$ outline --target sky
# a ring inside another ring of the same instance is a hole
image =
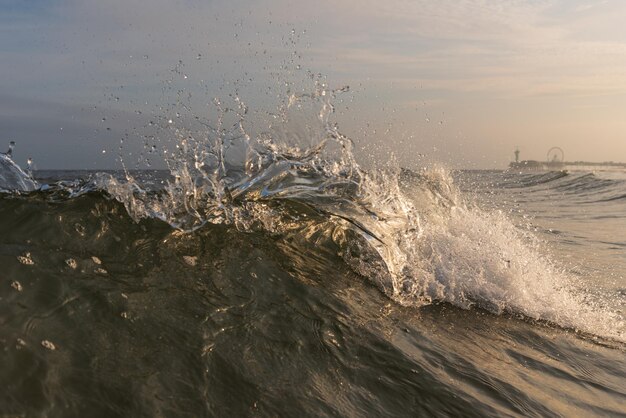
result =
[[[95,169],[118,168],[120,155],[129,167],[142,158],[147,127],[153,119],[168,120],[183,95],[196,114],[215,114],[214,97],[230,102],[235,94],[254,109],[274,107],[286,90],[312,88],[308,74],[320,74],[331,89],[349,86],[350,91],[337,97],[335,118],[340,130],[354,141],[358,157],[365,165],[393,160],[412,169],[435,163],[452,168],[506,168],[518,146],[521,158],[543,160],[551,146],[563,148],[566,161],[626,161],[626,2],[615,0],[594,1],[572,0],[429,0],[319,0],[314,2],[293,0],[151,0],[130,2],[119,0],[0,0],[0,145],[16,140],[15,159],[21,165],[31,156],[37,169]]]

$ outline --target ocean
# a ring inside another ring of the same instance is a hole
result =
[[[366,170],[357,164],[352,143],[320,114],[314,115],[320,126],[290,137],[284,128],[254,137],[209,129],[199,136],[164,122],[161,134],[172,133],[177,146],[165,156],[169,170],[113,171],[34,171],[35,186],[24,189],[0,185],[0,363],[0,416],[180,417],[273,416],[409,417],[626,416],[626,174],[622,172],[532,172],[391,168]],[[324,94],[305,97],[325,109]],[[293,137],[311,139],[303,146],[284,139]]]

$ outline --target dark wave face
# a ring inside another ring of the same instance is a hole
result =
[[[328,121],[333,93],[320,89],[313,94],[290,98],[281,123],[253,136],[240,119],[233,130],[207,128],[202,133],[165,123],[160,135],[175,135],[177,151],[168,153],[169,172],[39,173],[42,186],[32,193],[0,193],[1,328],[0,413],[10,416],[613,416],[624,413],[626,376],[623,272],[596,261],[623,257],[624,247],[608,251],[594,235],[564,238],[577,224],[558,220],[585,200],[590,218],[614,213],[613,226],[623,221],[623,199],[605,200],[623,192],[623,181],[559,173],[531,177],[498,172],[456,173],[451,177],[446,171],[365,171],[356,163],[349,141]],[[566,262],[563,254],[578,254],[601,271],[589,275]],[[549,220],[560,224],[561,235],[547,232]],[[306,121],[304,132],[288,124],[294,118]],[[594,250],[597,254],[571,252],[572,245]],[[522,203],[533,213],[532,220],[519,210]],[[562,198],[556,205],[547,203],[556,192]]]

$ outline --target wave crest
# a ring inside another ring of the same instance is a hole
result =
[[[465,308],[477,306],[497,314],[508,312],[623,341],[625,333],[623,317],[595,305],[564,270],[546,256],[541,244],[531,235],[515,227],[503,213],[484,211],[466,204],[446,170],[433,170],[416,173],[391,169],[367,172],[357,164],[350,139],[344,136],[330,120],[332,97],[337,93],[318,83],[315,93],[290,97],[287,104],[276,113],[274,123],[257,132],[246,125],[248,110],[240,101],[234,110],[221,107],[217,126],[202,122],[203,130],[194,131],[167,123],[161,133],[175,137],[176,146],[173,152],[162,152],[171,172],[171,178],[160,192],[145,190],[127,171],[125,182],[103,173],[91,185],[105,190],[124,205],[133,219],[158,218],[185,232],[191,232],[208,223],[230,224],[243,231],[261,230],[269,234],[297,236],[311,245],[334,249],[357,273],[368,278],[390,297],[403,305],[419,306],[435,302],[446,302]],[[530,180],[533,185],[569,181],[569,176],[557,174]],[[224,120],[234,116],[234,122],[224,129]]]

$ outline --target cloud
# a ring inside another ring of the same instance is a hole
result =
[[[220,77],[239,72],[244,66],[261,78],[260,68],[273,66],[286,59],[291,48],[309,58],[310,66],[349,79],[368,79],[378,81],[414,79],[417,84],[427,82],[439,88],[492,90],[498,95],[507,84],[509,94],[528,94],[535,85],[551,83],[555,91],[561,86],[565,94],[573,84],[584,85],[589,81],[589,93],[598,86],[597,74],[605,75],[606,86],[624,84],[626,73],[615,70],[626,67],[626,41],[595,41],[597,28],[588,34],[589,40],[581,39],[580,27],[588,27],[589,11],[612,5],[613,15],[620,5],[575,3],[568,9],[563,1],[536,2],[511,0],[496,2],[476,0],[452,1],[358,1],[305,3],[282,0],[254,2],[211,2],[154,0],[149,5],[113,0],[105,3],[71,1],[61,2],[57,12],[67,14],[66,25],[58,32],[47,34],[55,46],[35,54],[29,49],[10,53],[9,60],[25,68],[36,68],[43,63],[48,76],[42,77],[42,72],[19,72],[16,64],[12,68],[25,86],[27,77],[48,79],[69,74],[74,83],[61,80],[67,90],[85,90],[89,84],[153,84],[156,77],[164,79],[181,58],[187,66],[186,70],[198,78],[211,78],[209,71]],[[290,44],[289,33],[291,27],[308,31],[297,44]],[[260,52],[270,50],[271,58],[259,58]],[[196,56],[204,57],[202,63],[193,63]],[[561,16],[555,14],[557,10],[568,10]]]

